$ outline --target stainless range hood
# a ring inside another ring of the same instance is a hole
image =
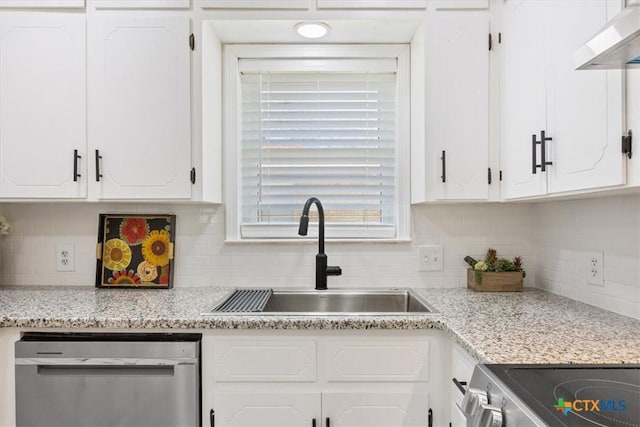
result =
[[[584,45],[575,51],[576,69],[580,70],[593,69],[613,69],[640,68],[640,0],[630,0],[630,4],[610,21]]]

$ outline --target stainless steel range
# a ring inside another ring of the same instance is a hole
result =
[[[462,409],[467,419],[467,427],[489,426],[493,427],[566,426],[640,427],[640,365],[525,365],[483,364],[476,366],[462,402]]]

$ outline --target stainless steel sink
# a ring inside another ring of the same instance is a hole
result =
[[[312,290],[273,290],[268,297],[264,297],[259,307],[255,309],[246,309],[247,304],[239,306],[244,307],[241,311],[219,311],[234,294],[230,295],[209,314],[225,314],[280,315],[423,315],[434,315],[439,314],[435,309],[411,290],[407,289],[333,289],[320,291]]]

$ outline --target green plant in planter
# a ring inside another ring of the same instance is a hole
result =
[[[509,260],[505,258],[498,258],[496,249],[489,248],[483,261],[479,261],[470,256],[465,256],[464,261],[471,266],[475,273],[476,281],[481,284],[483,272],[522,272],[525,277],[525,272],[522,268],[522,257],[518,256],[513,258],[513,260]]]

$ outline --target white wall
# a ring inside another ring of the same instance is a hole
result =
[[[532,210],[533,218],[533,241],[536,257],[535,277],[538,286],[549,291],[633,317],[640,318],[640,195],[636,195],[567,201],[546,202],[534,205]],[[590,267],[589,251],[604,251],[604,288],[585,283]]]
[[[96,264],[95,258],[99,213],[176,213],[177,223],[175,286],[260,286],[313,288],[317,243],[271,243],[253,244],[224,242],[224,208],[198,205],[181,205],[56,203],[20,204],[0,204],[0,210],[12,223],[13,233],[0,239],[4,253],[0,283],[4,285],[94,285]],[[531,228],[530,205],[509,205],[481,205],[412,207],[412,243],[327,243],[326,248],[330,265],[340,265],[344,271],[342,277],[329,277],[329,286],[374,286],[449,287],[466,286],[466,265],[462,260],[465,255],[480,257],[488,247],[495,247],[505,257],[524,256],[526,266],[532,266]],[[417,247],[421,244],[442,244],[445,250],[445,271],[426,273],[417,271]],[[74,243],[76,254],[76,271],[72,273],[55,272],[55,244]],[[533,284],[531,273],[526,280]]]

